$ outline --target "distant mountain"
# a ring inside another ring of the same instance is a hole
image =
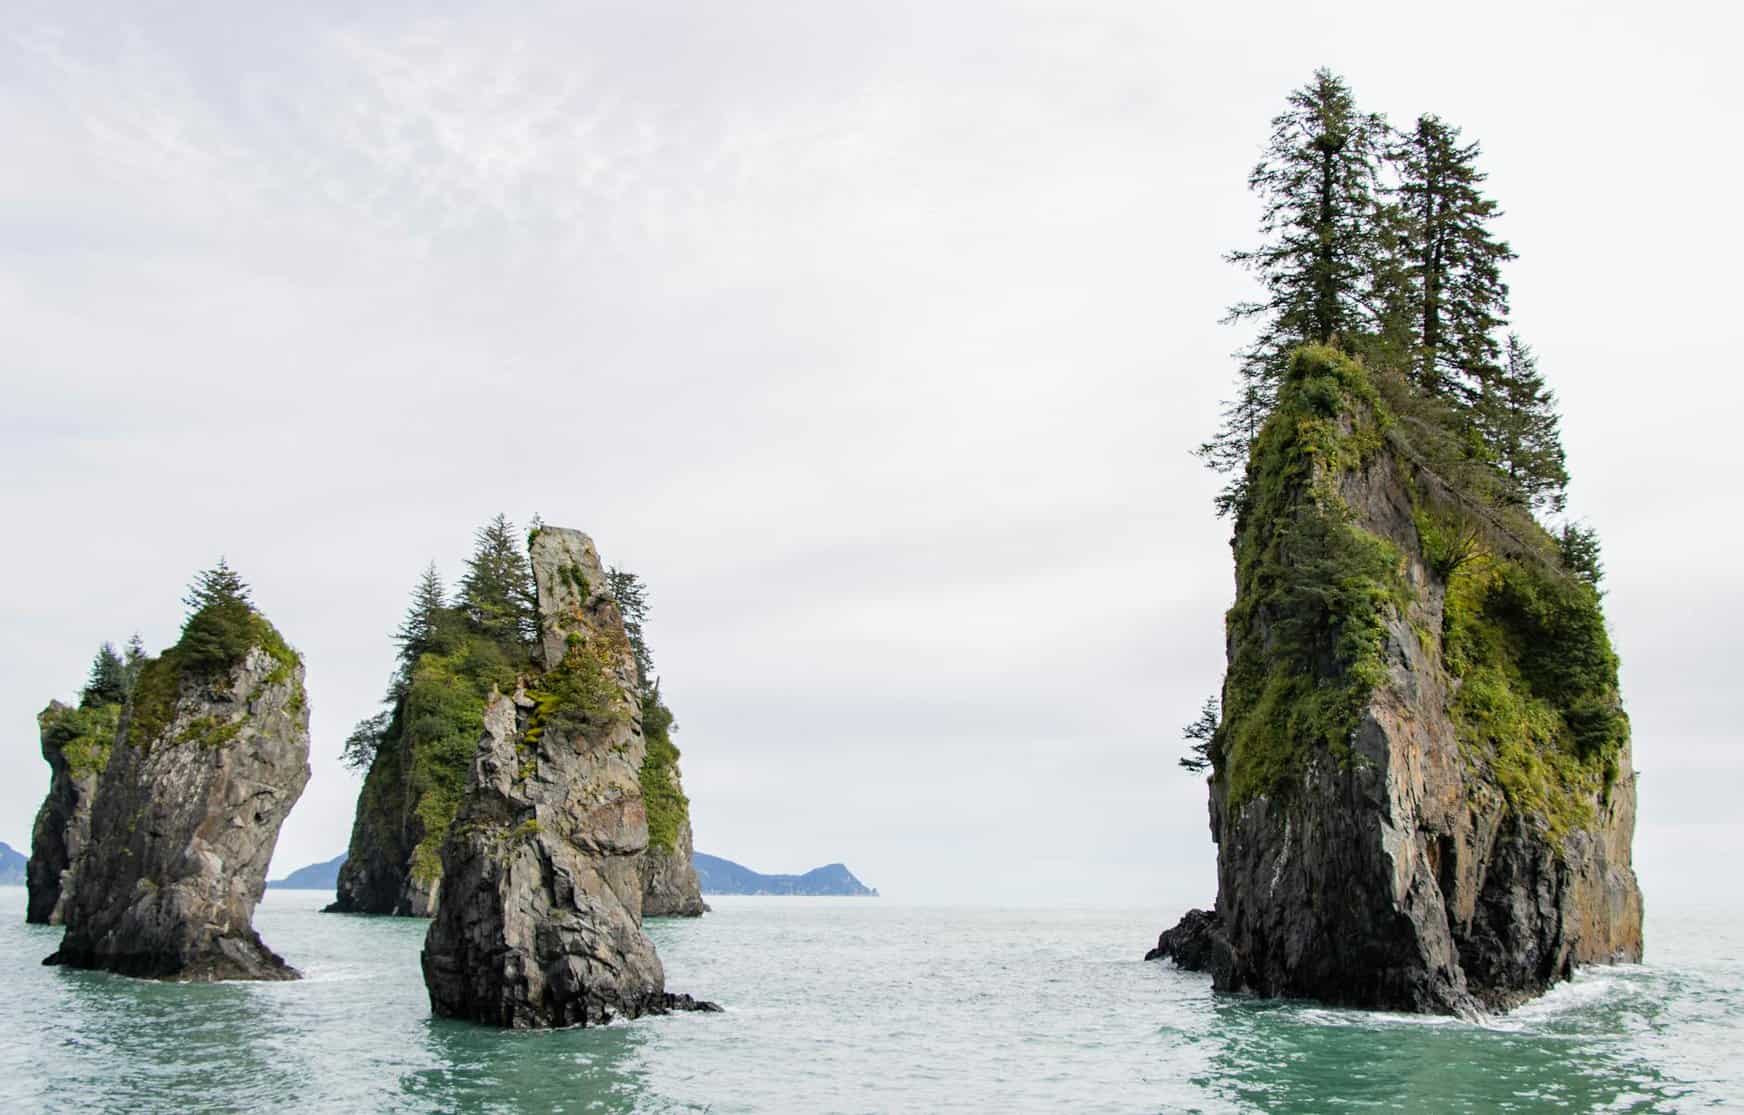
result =
[[[303,867],[293,871],[283,879],[268,882],[266,887],[274,889],[335,890],[337,883],[338,874],[347,857],[345,852],[331,860]]]
[[[704,894],[729,895],[858,896],[878,896],[878,891],[863,884],[842,864],[836,863],[817,868],[800,875],[769,875],[761,874],[734,862],[696,851],[691,858]]]
[[[23,886],[26,881],[26,869],[27,857],[20,853],[4,842],[0,842],[0,885]]]

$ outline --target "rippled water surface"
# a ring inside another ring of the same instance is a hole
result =
[[[27,1111],[251,1110],[351,1111],[1341,1111],[1744,1110],[1744,938],[1737,919],[1713,912],[1657,915],[1648,922],[1650,965],[1593,971],[1522,1010],[1484,1025],[1214,997],[1206,978],[1137,959],[1158,928],[1156,912],[903,907],[884,900],[723,898],[705,919],[649,924],[674,989],[721,1001],[727,1013],[652,1019],[600,1029],[516,1035],[431,1019],[418,970],[423,922],[318,914],[324,893],[270,891],[255,920],[265,939],[308,976],[290,984],[165,985],[39,966],[59,931],[22,924],[24,890],[0,888],[0,1109]]]

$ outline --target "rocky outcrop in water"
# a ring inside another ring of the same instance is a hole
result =
[[[641,862],[649,837],[639,774],[645,755],[637,665],[594,546],[582,532],[544,527],[529,547],[538,603],[540,666],[511,693],[491,697],[463,796],[442,851],[442,895],[421,958],[434,1013],[512,1028],[586,1025],[696,1005],[665,993],[662,964],[642,929]]]
[[[533,594],[531,568],[517,543],[509,545],[512,526],[500,517],[479,533],[479,547],[468,568],[484,572],[454,600],[447,600],[432,568],[416,594],[408,623],[426,632],[426,637],[401,638],[401,671],[386,699],[388,711],[359,725],[358,736],[368,742],[369,759],[347,854],[329,912],[431,916],[444,881],[441,850],[456,813],[491,692],[512,690],[517,672],[543,668],[549,636],[530,637],[531,624],[487,627],[485,617],[518,607]],[[648,650],[640,635],[647,597],[637,577],[613,569],[604,575],[603,591],[619,604],[636,658],[645,754],[640,775],[650,834],[649,848],[639,870],[645,886],[644,911],[650,916],[694,916],[706,911],[689,864],[690,830],[689,805],[678,770],[679,752],[671,741],[672,719],[650,677]]]
[[[62,925],[73,884],[73,868],[88,839],[91,825],[91,805],[99,778],[107,764],[119,724],[121,705],[111,703],[75,708],[54,700],[38,717],[41,753],[51,769],[50,788],[35,818],[26,883],[28,890],[26,921],[41,924]]]
[[[645,917],[698,917],[709,909],[702,897],[697,873],[692,863],[693,839],[688,818],[681,824],[672,849],[650,847],[642,859],[643,913]]]
[[[301,661],[265,620],[237,600],[214,612],[196,611],[177,646],[143,665],[91,804],[89,837],[74,867],[76,882],[64,910],[68,929],[58,951],[45,962],[153,978],[197,980],[296,978],[297,973],[262,943],[251,924],[279,829],[309,779],[308,711]]]
[[[1508,514],[1474,497],[1417,454],[1362,368],[1330,349],[1298,354],[1273,415],[1255,447],[1236,537],[1238,596],[1228,616],[1229,663],[1212,758],[1210,817],[1219,857],[1216,910],[1191,912],[1151,953],[1213,974],[1216,987],[1370,1007],[1439,1013],[1508,1007],[1568,976],[1577,965],[1640,959],[1642,901],[1630,861],[1636,797],[1628,725],[1617,695],[1616,668],[1595,589],[1561,564],[1555,542],[1525,514]]]

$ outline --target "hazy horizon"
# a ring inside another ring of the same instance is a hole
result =
[[[0,119],[12,141],[0,242],[7,523],[0,709],[15,744],[0,754],[0,837],[24,853],[48,779],[33,718],[50,698],[75,699],[96,646],[139,632],[154,654],[174,640],[189,577],[224,554],[307,663],[315,775],[281,833],[272,878],[345,850],[360,778],[337,762],[351,725],[376,711],[394,661],[390,635],[426,562],[455,582],[477,527],[496,512],[588,531],[605,561],[640,573],[654,600],[649,636],[678,731],[698,848],[772,874],[839,862],[896,901],[1209,903],[1215,886],[1203,782],[1178,770],[1180,730],[1219,683],[1232,578],[1227,525],[1210,511],[1217,482],[1189,452],[1214,428],[1242,334],[1218,321],[1251,287],[1221,256],[1257,236],[1246,177],[1287,94],[1323,64],[1397,124],[1432,110],[1481,143],[1512,264],[1513,319],[1561,399],[1573,515],[1599,529],[1641,787],[1636,859],[1648,905],[1700,896],[1744,849],[1731,669],[1744,645],[1729,437],[1744,396],[1726,335],[1739,227],[1727,220],[1741,155],[1725,142],[1744,84],[1731,56],[1741,17],[1700,5],[1561,5],[1464,8],[1460,22],[1378,3],[1178,12],[1157,4],[517,5],[472,13],[445,6],[62,5],[27,0],[0,39]]]

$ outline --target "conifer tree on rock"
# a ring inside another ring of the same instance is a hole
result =
[[[1567,471],[1555,398],[1538,369],[1536,356],[1517,334],[1508,335],[1504,366],[1481,387],[1473,407],[1475,422],[1506,481],[1505,491],[1511,500],[1533,510],[1562,511],[1566,505]]]
[[[1477,167],[1478,143],[1460,144],[1460,130],[1427,113],[1393,149],[1393,161],[1399,172],[1399,208],[1411,256],[1406,278],[1411,306],[1416,357],[1414,371],[1419,385],[1432,395],[1461,394],[1468,399],[1476,396],[1499,363],[1501,352],[1495,336],[1508,317],[1508,288],[1501,275],[1501,265],[1515,257],[1509,245],[1490,234],[1489,223],[1500,214],[1498,205],[1479,190],[1486,177]]]
[[[400,627],[393,636],[398,647],[402,672],[407,674],[422,654],[437,649],[441,631],[449,613],[446,589],[435,565],[432,561],[427,566],[414,590],[412,600]]]
[[[467,571],[461,583],[460,600],[461,607],[476,630],[503,644],[530,644],[537,636],[533,583],[526,556],[513,524],[503,514],[499,514],[477,532],[475,552],[468,562]]]
[[[1322,342],[1374,329],[1377,319],[1374,291],[1375,264],[1382,252],[1380,208],[1386,197],[1380,173],[1387,132],[1382,117],[1359,111],[1347,83],[1323,67],[1307,85],[1290,93],[1287,110],[1274,119],[1265,153],[1248,178],[1248,186],[1263,199],[1260,247],[1230,253],[1229,260],[1253,274],[1264,288],[1262,299],[1232,306],[1226,321],[1257,321],[1260,334],[1242,353],[1237,394],[1225,407],[1220,432],[1198,450],[1212,467],[1233,477],[1217,500],[1219,513],[1232,513],[1241,501],[1242,476],[1249,450],[1273,405],[1289,352],[1303,343]]]
[[[122,703],[126,700],[128,685],[126,664],[111,643],[104,643],[93,660],[87,682],[81,697],[81,708],[91,708]]]

